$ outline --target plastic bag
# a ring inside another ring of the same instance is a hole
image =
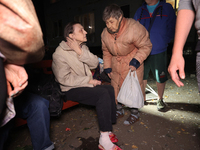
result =
[[[117,98],[118,102],[123,104],[128,107],[133,108],[142,108],[144,105],[144,99],[138,79],[136,71],[131,72],[131,70],[130,70],[125,79],[122,85],[118,95]]]

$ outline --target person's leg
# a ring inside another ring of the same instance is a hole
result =
[[[111,112],[111,103],[113,103],[112,100],[115,104],[115,100],[112,99],[111,101],[110,96],[110,95],[109,91],[105,88],[101,88],[104,86],[102,85],[91,88],[89,87],[85,87],[75,88],[70,90],[66,92],[65,91],[66,98],[80,103],[83,104],[94,106],[96,107],[97,114],[99,125],[100,131],[112,131]]]
[[[122,118],[124,115],[124,110],[122,104],[118,102],[117,106],[116,107],[117,111],[116,109],[116,118],[119,119],[117,118]]]
[[[117,146],[112,143],[118,142],[118,140],[116,136],[110,131],[111,132],[100,132],[100,137],[99,141],[100,145],[104,147],[105,148],[109,149]],[[114,88],[112,86],[108,85],[103,85],[98,87],[99,89],[102,88],[107,90],[110,96],[111,110],[111,117],[112,123],[116,123],[116,105],[115,101]],[[115,137],[112,137],[113,136]]]
[[[16,98],[18,99],[13,100],[15,101],[16,116],[27,120],[27,124],[30,132],[32,142],[34,150],[44,150],[44,149],[48,150],[52,150],[54,147],[53,143],[51,142],[49,134],[50,126],[50,116],[48,108],[49,106],[49,101],[45,99],[40,96],[31,93],[25,92],[20,96]]]
[[[130,108],[130,111],[131,113],[128,118],[124,121],[124,125],[131,125],[138,121],[139,120],[139,116],[140,116],[138,108]]]
[[[144,87],[144,91],[145,91],[147,83],[147,80],[143,80]],[[146,94],[145,92],[144,98],[145,102],[144,101],[145,105],[147,103],[146,100]]]
[[[114,94],[114,90],[112,86],[102,85],[91,88],[89,87],[85,87],[75,88],[70,90],[66,92],[65,91],[66,97],[66,98],[80,103],[83,104],[89,105],[96,106],[97,115],[98,119],[100,134],[99,143],[100,143],[99,147],[102,147],[106,149],[110,149],[115,146],[111,141],[110,137],[109,136],[109,132],[112,131],[112,123],[117,121],[116,120],[115,113],[116,107]]]
[[[166,82],[162,83],[156,82],[158,94],[158,99],[163,99],[163,96],[165,88]]]
[[[130,111],[131,113],[128,118],[124,121],[124,125],[129,125],[133,124],[139,120],[139,115],[140,117],[139,112],[140,111],[136,108],[130,108]],[[151,69],[151,57],[153,56],[148,56],[148,57],[144,62],[144,71],[143,78],[144,90],[144,92],[147,84],[147,80],[149,76],[149,73]],[[144,94],[144,103],[146,103],[146,94]]]
[[[149,73],[151,69],[151,57],[153,56],[149,55],[151,56],[148,56],[146,60],[144,62],[144,73],[143,78],[144,90],[144,92],[147,84],[147,80],[149,76]],[[146,95],[145,93],[144,97],[145,103],[146,101]]]
[[[9,136],[9,133],[12,128],[14,123],[13,124],[13,119],[11,120],[6,124],[2,127],[0,127],[0,150],[4,150],[5,144]]]
[[[200,52],[197,52],[196,59],[196,74],[198,86],[199,94],[200,92]]]
[[[159,110],[164,109],[166,105],[165,104],[163,101],[163,96],[165,88],[166,82],[168,80],[167,75],[168,71],[167,73],[167,51],[154,55],[154,61],[153,59],[154,64],[153,73],[156,79],[157,88],[158,94],[157,109]]]
[[[144,86],[144,88],[146,88],[147,82],[147,80],[143,80]],[[145,100],[146,100],[146,99],[145,98]]]
[[[108,102],[106,103],[110,102],[111,104],[111,109],[110,107],[111,112],[111,116],[112,124],[115,124],[116,122],[116,105],[115,101],[114,88],[110,85],[100,85],[102,86],[98,86],[98,88],[104,88],[102,90],[106,89],[107,90],[110,97],[110,99],[106,101]]]

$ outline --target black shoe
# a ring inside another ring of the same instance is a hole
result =
[[[157,102],[157,109],[160,110],[164,109],[166,105],[163,101],[163,99],[159,99]]]

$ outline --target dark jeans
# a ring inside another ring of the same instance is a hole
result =
[[[49,105],[49,101],[37,95],[30,93],[24,91],[21,95],[14,99],[16,113],[16,117],[22,118],[27,120],[27,125],[29,129],[33,146],[34,150],[52,150],[54,147],[50,139],[49,133],[50,125],[50,115],[48,109]],[[13,122],[10,122],[4,126],[0,129],[0,150],[3,145],[4,141],[7,139],[9,131],[12,126],[10,124]]]
[[[64,97],[68,100],[79,102],[80,104],[84,104],[94,106],[96,106],[97,115],[98,119],[99,127],[100,131],[106,132],[107,131],[112,131],[112,124],[115,123],[116,123],[116,105],[115,101],[114,90],[112,86],[108,85],[99,85],[95,87],[85,87],[75,88],[65,92],[66,97]]]

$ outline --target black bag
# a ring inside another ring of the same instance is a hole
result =
[[[111,83],[111,80],[107,73],[104,71],[100,74],[101,79],[106,82]]]
[[[49,107],[50,115],[53,116],[59,117],[61,114],[62,109],[63,105],[63,100],[64,94],[61,92],[59,84],[55,80],[55,78],[53,74],[49,74],[51,75],[46,75],[46,76],[42,83],[38,85],[38,94],[45,98],[45,99],[49,100]]]
[[[49,100],[49,108],[50,116],[60,117],[62,109],[63,105],[63,101],[64,95],[61,90],[59,85],[60,84],[55,81],[55,78],[53,74],[45,74],[40,70],[31,68],[28,72],[27,70],[27,72],[29,76],[29,83],[26,89],[28,91],[41,96],[46,99]]]

